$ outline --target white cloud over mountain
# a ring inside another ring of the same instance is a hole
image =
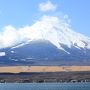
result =
[[[24,42],[24,43],[37,40],[47,40],[49,41],[58,48],[64,50],[60,44],[62,44],[66,45],[70,48],[73,45],[78,48],[82,47],[82,48],[86,47],[90,48],[90,39],[80,34],[73,31],[72,30],[70,27],[70,25],[63,19],[53,16],[42,16],[40,20],[36,21],[33,25],[29,26],[25,26],[21,28],[16,29],[16,28],[10,25],[5,27],[4,28],[3,32],[0,33],[0,48],[2,48],[11,47],[19,44]]]
[[[40,3],[39,5],[39,9],[44,12],[51,11],[52,11],[56,10],[57,6],[57,5],[54,4],[50,1],[48,1],[44,3]]]

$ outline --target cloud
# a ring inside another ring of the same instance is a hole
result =
[[[3,32],[0,33],[0,48],[2,48],[11,47],[19,44],[23,42],[26,42],[36,40],[40,40],[42,39],[51,41],[51,44],[52,42],[55,46],[59,47],[60,46],[58,42],[59,42],[59,38],[57,36],[57,32],[54,28],[56,27],[60,29],[64,29],[65,28],[65,24],[66,24],[62,19],[61,21],[58,17],[50,16],[44,16],[46,15],[43,16],[37,21],[32,25],[31,26],[27,25],[29,26],[25,26],[21,28],[16,29],[16,28],[11,25],[6,26],[3,28]]]
[[[0,48],[5,47],[13,46],[14,45],[18,43],[20,41],[18,40],[19,36],[18,33],[14,27],[9,25],[10,26],[6,26],[5,25],[4,30],[1,34],[0,32]]]
[[[47,12],[48,11],[52,11],[56,10],[57,6],[52,3],[51,1],[48,1],[44,3],[40,3],[39,6],[40,11]]]
[[[75,43],[80,42],[76,45],[81,46],[82,44],[81,40],[82,36],[81,35],[76,33],[75,31],[74,33],[70,27],[69,23],[65,20],[63,20],[68,18],[67,14],[66,16],[63,17],[65,18],[61,18],[54,16],[47,16],[45,15],[43,16],[32,25],[25,26],[21,28],[16,29],[16,28],[11,25],[6,26],[3,28],[3,32],[0,33],[0,48],[13,47],[18,46],[16,45],[21,45],[21,46],[25,44],[23,43],[27,43],[32,41],[41,40],[47,40],[57,47],[58,48],[63,50],[64,49],[60,46],[60,42],[61,43],[68,46],[69,47],[71,47],[71,43]]]
[[[64,14],[64,18],[69,24],[71,21],[71,20],[67,14],[65,16]]]

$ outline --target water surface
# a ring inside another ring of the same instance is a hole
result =
[[[0,90],[90,90],[90,83],[1,83],[0,86]]]

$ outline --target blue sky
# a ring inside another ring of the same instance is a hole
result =
[[[44,11],[39,8],[40,3],[44,3],[48,1],[46,0],[0,0],[0,28],[1,28],[0,30],[2,30],[2,28],[8,25],[11,25],[17,28],[20,27],[27,25],[32,25],[35,21],[36,20],[40,18],[41,16],[46,15],[53,15],[51,16],[58,15],[59,17],[60,13],[66,14],[64,15],[68,15],[71,20],[71,25],[74,30],[88,36],[90,36],[90,18],[89,20],[90,16],[90,0],[48,0],[51,1],[55,6],[56,4],[56,9],[55,7],[51,7],[54,9],[50,10]]]

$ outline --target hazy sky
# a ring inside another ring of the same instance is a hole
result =
[[[11,25],[15,27],[15,28],[19,28],[26,25],[31,25],[42,16],[45,15],[57,16],[61,16],[63,14],[66,18],[68,17],[70,18],[69,21],[71,24],[72,28],[76,31],[88,36],[90,36],[90,0],[0,0],[0,30],[2,30],[2,28],[8,25]]]

